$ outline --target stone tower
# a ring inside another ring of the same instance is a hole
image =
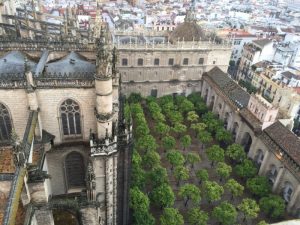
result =
[[[90,146],[91,148],[89,168],[87,176],[88,188],[88,197],[90,202],[94,202],[98,205],[97,210],[91,209],[91,208],[82,214],[87,216],[86,224],[100,224],[115,225],[117,222],[117,167],[118,161],[117,138],[117,131],[118,113],[114,113],[113,100],[113,73],[111,62],[112,62],[112,55],[109,48],[107,35],[103,27],[101,30],[100,38],[96,40],[96,63],[95,84],[96,100],[95,115],[97,123],[97,129],[96,133],[91,133]],[[94,221],[90,219],[94,217]]]

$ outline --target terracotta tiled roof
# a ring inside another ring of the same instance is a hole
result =
[[[2,147],[4,148],[0,148],[0,173],[14,173],[15,171],[14,161],[13,160],[12,147]]]
[[[286,153],[299,165],[300,165],[300,139],[295,135],[287,128],[282,124],[278,121],[276,122],[265,129],[264,128],[264,133],[268,135],[282,150]]]
[[[219,68],[215,67],[209,71],[202,76],[206,76],[210,78],[219,88],[230,100],[231,102],[239,108],[242,108],[247,107],[250,97],[250,95],[245,91],[235,82],[225,73]]]

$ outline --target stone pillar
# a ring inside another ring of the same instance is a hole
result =
[[[299,201],[300,190],[300,186],[299,184],[293,194],[291,199],[287,206],[287,211],[290,212],[292,211],[294,206],[297,202],[298,199]]]
[[[277,191],[281,181],[285,173],[285,169],[283,166],[281,167],[280,168],[277,175],[272,188],[272,191],[275,192]]]
[[[98,215],[97,210],[96,208],[88,207],[86,208],[84,208],[80,209],[81,217],[81,221],[82,225],[99,225],[98,220]]]
[[[268,160],[269,161],[268,157],[269,159],[270,152],[267,150],[265,153],[263,160],[260,167],[259,172],[258,174],[260,175],[264,175],[266,174],[267,164]]]

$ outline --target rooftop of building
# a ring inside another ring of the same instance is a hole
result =
[[[185,22],[177,26],[170,36],[170,40],[171,42],[186,41],[197,41],[204,40],[206,39],[205,34],[205,33],[201,27],[195,22],[189,21],[185,21]]]
[[[269,44],[272,43],[272,40],[268,39],[261,39],[257,40],[253,40],[252,42],[257,46],[261,48],[263,48]]]
[[[65,74],[67,75],[77,73],[83,73],[90,74],[92,77],[95,72],[95,64],[91,63],[86,60],[82,56],[77,53],[73,52],[72,52],[66,56],[65,57],[54,62],[50,62],[46,64],[45,72],[53,74],[58,72],[64,75]]]
[[[288,154],[299,166],[300,164],[300,139],[295,135],[286,127],[281,123],[282,122],[277,121],[265,129],[264,128],[264,133],[268,135],[272,140],[274,142],[281,148],[281,150]]]
[[[3,74],[24,74],[25,70],[25,59],[27,59],[27,64],[32,72],[35,70],[37,63],[31,60],[21,52],[19,51],[12,51],[10,52],[9,52],[2,57],[0,59],[0,75]]]
[[[250,95],[240,87],[240,86],[218,67],[215,67],[203,75],[209,77],[220,89],[231,101],[231,102],[239,108],[243,108],[247,107],[250,97]]]

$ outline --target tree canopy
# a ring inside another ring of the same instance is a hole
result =
[[[182,166],[177,166],[174,171],[174,176],[177,181],[177,185],[181,184],[180,183],[180,181],[187,180],[189,179],[189,171],[186,167]]]
[[[183,146],[184,150],[190,146],[191,144],[192,139],[191,139],[190,135],[185,135],[181,137],[180,141],[182,146]]]
[[[172,208],[165,208],[161,217],[160,218],[161,225],[182,225],[184,224],[184,220],[182,215],[179,213],[178,209]]]
[[[201,159],[198,153],[192,152],[190,152],[186,154],[185,159],[186,157],[186,162],[191,165],[192,169],[194,166],[194,164],[201,161]]]
[[[246,154],[242,146],[238,144],[234,143],[227,147],[227,149],[225,153],[225,155],[229,157],[231,159],[237,162],[242,162],[245,158],[246,160]]]
[[[172,166],[172,170],[175,165],[175,167],[178,166],[182,166],[184,164],[185,160],[183,155],[180,151],[176,150],[169,150],[166,155],[166,157],[169,162]]]
[[[227,202],[222,202],[220,205],[215,207],[212,213],[212,216],[218,220],[221,223],[225,225],[230,225],[235,224],[235,223],[237,216],[237,212],[234,206],[231,204]]]
[[[212,166],[215,162],[223,162],[225,157],[224,154],[224,150],[220,147],[218,145],[214,145],[212,146],[206,150],[206,152],[208,159],[212,162]]]
[[[276,219],[282,217],[285,211],[285,201],[280,197],[276,195],[269,195],[269,196],[261,198],[259,202],[259,205],[262,211],[263,211],[267,214],[272,218]]]
[[[174,137],[168,135],[168,136],[163,137],[162,142],[162,146],[163,144],[164,149],[169,150],[174,148],[176,144],[176,141]]]
[[[216,201],[221,199],[222,195],[223,195],[224,191],[223,187],[218,184],[217,182],[213,181],[205,181],[204,184],[204,196],[206,196],[207,200],[210,202]]]
[[[223,178],[227,179],[230,175],[232,171],[232,167],[223,162],[219,162],[216,169],[217,174],[220,176],[220,180],[224,179]]]
[[[198,208],[193,208],[188,211],[188,222],[193,225],[207,225],[208,217],[209,219],[208,213],[207,213],[203,211]]]
[[[186,207],[189,201],[190,200],[191,200],[195,203],[199,203],[201,199],[200,193],[200,189],[196,186],[193,184],[184,184],[184,185],[180,187],[179,192],[180,193],[178,193],[180,197],[185,198],[185,207]]]
[[[252,193],[259,197],[263,197],[268,195],[271,191],[271,186],[269,182],[267,177],[263,176],[257,176],[253,178],[249,178],[246,183],[246,186],[250,191]]]
[[[249,178],[254,177],[257,173],[258,172],[257,169],[252,161],[248,159],[245,159],[242,163],[235,166],[235,173],[239,176],[243,178]]]
[[[208,180],[209,179],[209,175],[207,170],[205,169],[201,169],[196,172],[196,176],[199,180],[199,184],[201,184],[203,182]]]
[[[173,205],[175,200],[175,196],[172,189],[168,184],[165,183],[153,189],[150,195],[150,198],[153,203],[161,207],[161,208],[174,206]]]
[[[257,217],[260,210],[259,206],[256,202],[255,200],[247,198],[244,198],[241,203],[238,205],[238,209],[244,214],[245,219],[248,218],[252,219]]]
[[[234,179],[230,179],[226,182],[225,187],[232,195],[232,200],[233,198],[233,197],[237,197],[242,195],[244,190],[244,186],[240,184],[235,180]]]

